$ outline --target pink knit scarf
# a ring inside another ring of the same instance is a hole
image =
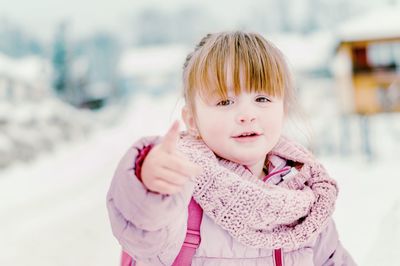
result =
[[[276,185],[264,182],[250,172],[242,165],[217,157],[202,140],[196,139],[186,134],[182,134],[177,148],[191,160],[203,168],[203,173],[195,178],[196,185],[193,196],[206,214],[238,241],[245,245],[256,248],[283,248],[294,249],[306,244],[323,229],[333,212],[338,190],[335,181],[329,177],[322,165],[315,161],[311,153],[301,146],[283,137],[269,154],[285,160],[302,164],[301,169],[289,178],[285,179]]]

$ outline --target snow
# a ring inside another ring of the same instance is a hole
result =
[[[3,75],[9,78],[17,80],[22,81],[28,84],[31,83],[36,83],[44,80],[49,77],[51,69],[50,63],[44,59],[37,56],[28,56],[23,58],[17,59],[11,58],[7,56],[0,53],[0,78],[2,74]]]
[[[33,160],[37,155],[44,151],[52,150],[60,143],[68,141],[73,141],[83,137],[92,131],[96,130],[100,121],[104,122],[105,116],[95,114],[85,110],[79,110],[61,101],[54,97],[43,97],[40,101],[26,100],[22,100],[14,102],[2,102],[0,105],[0,126],[1,132],[0,136],[4,145],[0,145],[0,168],[11,164],[16,161]]]
[[[133,101],[119,126],[104,129],[84,140],[61,144],[58,150],[52,153],[42,154],[36,161],[29,163],[18,162],[0,173],[0,192],[2,200],[0,202],[0,265],[69,265],[117,265],[120,248],[112,236],[105,207],[105,195],[114,170],[118,161],[133,141],[145,134],[154,134],[162,132],[172,120],[174,113],[168,110],[174,101],[168,100],[164,103],[155,104],[154,100],[145,98]],[[161,113],[164,119],[170,115],[170,119],[155,123],[159,118]],[[150,112],[146,109],[151,105],[155,107]],[[142,116],[145,111],[147,116]]]
[[[337,34],[338,38],[342,41],[348,41],[365,40],[385,38],[400,38],[400,4],[396,4],[391,6],[389,5],[385,7],[377,9],[373,11],[354,18],[344,22],[338,26],[337,30]]]
[[[303,35],[298,33],[284,34],[266,34],[265,37],[270,40],[283,52],[290,64],[296,72],[308,72],[326,67],[334,52],[334,47],[335,43],[333,33],[326,31],[318,31],[312,32]]]
[[[163,45],[164,46],[152,46],[127,50],[121,57],[122,59],[119,65],[119,71],[123,77],[128,77],[134,75],[157,75],[172,71],[174,72],[182,68],[185,58],[189,51],[188,48],[180,45],[171,45],[167,46]]]
[[[347,158],[331,158],[323,160],[329,171],[339,182],[340,186],[340,192],[334,217],[340,232],[340,236],[345,246],[352,254],[356,260],[361,265],[398,265],[399,260],[397,255],[394,254],[394,250],[399,250],[400,246],[399,218],[400,212],[399,207],[400,199],[398,193],[398,172],[396,173],[395,165],[399,161],[394,157],[383,160],[381,159],[376,162],[369,163],[363,160],[352,159],[349,163]]]
[[[144,135],[163,134],[178,115],[182,103],[176,94],[157,99],[139,94],[132,99],[126,111],[119,114],[121,122],[114,126],[101,129],[86,139],[64,144],[54,152],[42,154],[37,160],[29,163],[18,162],[0,173],[0,234],[0,265],[118,265],[120,249],[110,230],[105,204],[105,196],[114,171],[118,162],[131,143]],[[351,157],[329,156],[320,157],[330,174],[338,180],[340,187],[340,193],[334,217],[336,221],[342,242],[360,265],[399,265],[395,251],[400,249],[400,198],[398,194],[399,177],[397,166],[398,162],[397,151],[399,147],[399,115],[384,115],[375,117],[374,139],[382,140],[376,151],[376,158],[371,162],[356,153]]]

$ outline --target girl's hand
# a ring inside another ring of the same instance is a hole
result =
[[[152,148],[144,160],[141,171],[141,175],[143,183],[149,190],[163,194],[174,194],[180,192],[186,183],[191,180],[191,177],[201,174],[201,167],[193,163],[177,150],[176,145],[179,138],[179,122],[175,121],[162,140],[159,144]]]

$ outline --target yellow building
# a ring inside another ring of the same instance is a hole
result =
[[[396,5],[381,9],[347,22],[340,26],[338,32],[339,44],[337,49],[336,62],[334,70],[339,98],[342,109],[345,113],[356,113],[366,115],[382,112],[387,112],[400,111],[400,5]]]

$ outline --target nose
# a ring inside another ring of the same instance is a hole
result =
[[[242,124],[250,123],[255,121],[256,120],[256,116],[255,115],[248,112],[242,112],[238,114],[237,113],[236,121],[237,119],[237,123]]]
[[[256,119],[257,115],[259,112],[256,105],[254,104],[252,95],[247,93],[243,93],[238,97],[237,104],[233,107],[235,107],[236,115],[236,122],[239,124],[246,124],[254,122]]]

